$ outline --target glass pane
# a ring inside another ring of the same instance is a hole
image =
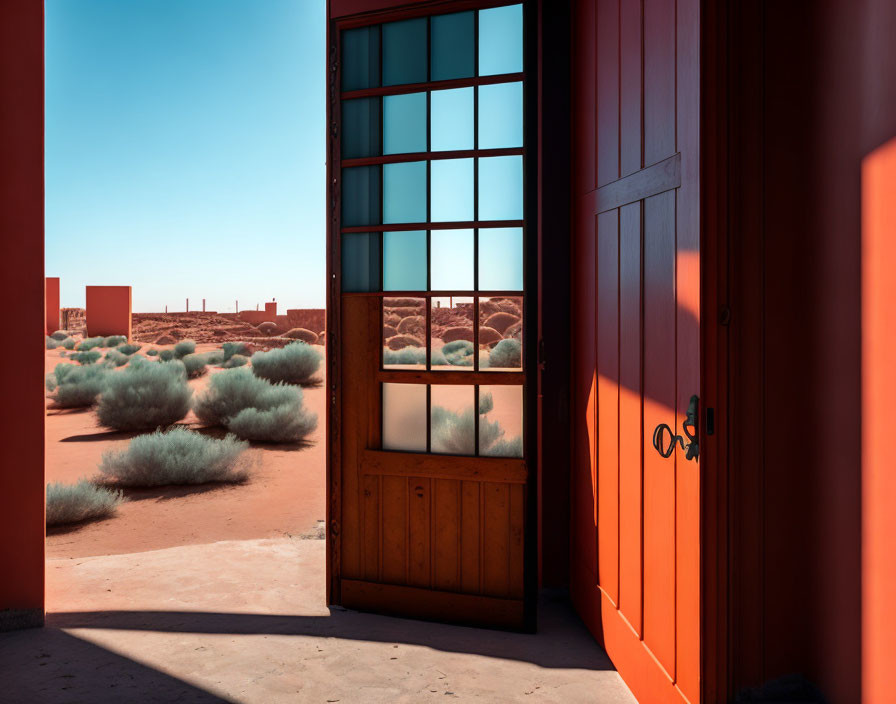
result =
[[[420,18],[384,24],[382,25],[383,59],[382,81],[384,86],[412,83],[427,82],[427,18]]]
[[[427,287],[427,244],[425,231],[401,231],[397,232],[385,232],[383,243],[383,267],[384,291],[425,291]]]
[[[479,76],[523,72],[523,25],[522,4],[483,10],[479,11]]]
[[[499,386],[481,386],[479,390],[479,454],[488,456],[516,457],[521,458],[523,454],[522,432],[523,428],[523,386],[501,385]]]
[[[431,366],[433,370],[450,370],[459,371],[456,367],[465,367],[468,372],[473,370],[474,338],[473,326],[474,320],[473,297],[433,297],[431,301]]]
[[[349,292],[368,292],[380,290],[380,241],[378,233],[347,233],[342,235],[342,290]]]
[[[471,87],[436,91],[431,92],[431,151],[465,150],[474,148],[474,89]]]
[[[521,220],[523,216],[523,183],[522,156],[508,156],[504,157],[479,158],[479,220]]]
[[[427,152],[426,93],[414,93],[405,95],[388,96],[384,97],[383,114],[384,125],[383,132],[383,154],[389,154],[419,152]]]
[[[480,370],[517,371],[522,370],[523,302],[522,297],[495,297],[479,299],[479,362]]]
[[[383,368],[400,369],[426,368],[426,350],[425,345],[426,325],[425,321],[426,309],[426,300],[421,298],[383,298],[383,339],[384,343],[383,360]]]
[[[432,62],[431,67],[431,81],[473,77],[475,72],[474,41],[474,27],[475,17],[472,11],[431,17]]]
[[[382,449],[426,452],[426,406],[427,386],[420,384],[383,383],[382,388],[383,413],[382,442]]]
[[[427,205],[426,161],[389,164],[383,165],[383,223],[405,223],[426,221]]]
[[[479,230],[478,242],[479,252],[479,291],[523,291],[523,228],[484,228]]]
[[[380,98],[364,98],[346,101],[342,102],[342,157],[346,159],[375,156],[380,156]]]
[[[435,160],[431,161],[431,218],[433,222],[460,221],[472,221],[474,217],[474,159],[455,159]]]
[[[380,224],[381,220],[380,175],[380,166],[365,166],[342,169],[342,192],[341,197],[342,225],[347,227]]]
[[[379,25],[347,30],[342,33],[342,59],[341,72],[342,90],[347,91],[370,88],[379,86],[379,46],[380,38]]]
[[[479,119],[478,145],[479,149],[523,147],[523,88],[521,82],[502,84],[486,85],[479,87],[478,119]]]
[[[475,422],[473,412],[475,395],[473,386],[459,385],[432,385],[431,390],[431,451],[435,453],[465,455],[475,455]]]
[[[431,232],[431,290],[438,291],[472,290],[474,286],[474,238],[472,229],[453,229],[451,230],[435,230]]]

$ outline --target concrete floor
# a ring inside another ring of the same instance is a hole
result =
[[[0,635],[0,701],[12,703],[193,702],[420,702],[453,699],[493,702],[591,702],[599,704],[631,704],[635,701],[605,656],[564,601],[545,599],[539,610],[539,634],[527,635],[420,622],[326,608],[324,596],[324,543],[320,540],[283,538],[194,545],[133,554],[48,560],[48,627]]]

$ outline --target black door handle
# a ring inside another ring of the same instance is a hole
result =
[[[690,400],[685,419],[682,423],[682,428],[688,442],[680,435],[675,434],[668,424],[661,424],[655,427],[653,438],[653,447],[662,457],[667,458],[673,454],[677,442],[685,453],[685,459],[697,461],[699,457],[698,426],[698,414],[699,400],[698,396],[693,395]],[[671,439],[668,445],[664,447],[664,437],[667,431]]]

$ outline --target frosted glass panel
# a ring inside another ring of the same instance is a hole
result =
[[[474,89],[470,87],[449,90],[433,91],[431,95],[431,137],[432,151],[466,150],[474,148]]]
[[[492,157],[479,159],[479,220],[523,220],[523,175],[522,156],[507,156],[505,157]]]
[[[522,369],[523,309],[523,297],[494,297],[479,299],[479,368],[483,371],[518,371]]]
[[[479,91],[478,113],[479,119],[478,147],[482,149],[523,147],[523,87],[521,82],[480,86]]]
[[[380,239],[378,233],[347,233],[342,235],[342,290],[349,292],[371,292],[380,290]]]
[[[382,449],[426,452],[426,415],[426,385],[416,384],[406,384],[384,383],[382,387],[383,412]]]
[[[382,29],[383,56],[382,81],[383,86],[425,82],[427,78],[427,18],[415,19],[383,24]]]
[[[426,325],[426,299],[404,297],[400,298],[383,298],[383,367],[390,369],[421,369],[426,367],[426,349],[425,345]]]
[[[452,229],[450,230],[434,230],[431,234],[431,290],[454,291],[472,290],[474,286],[474,238],[472,229]]]
[[[432,370],[472,371],[474,363],[474,303],[472,297],[433,297],[431,301],[431,366]]]
[[[405,95],[387,96],[383,98],[383,154],[389,154],[420,152],[427,152],[426,143],[426,93],[413,93]]]
[[[408,162],[404,163],[384,164],[383,169],[383,222],[387,224],[394,223],[426,222],[427,193],[426,162]]]
[[[343,169],[342,174],[342,193],[341,198],[342,226],[361,226],[381,223],[380,172],[380,166],[365,166]]]
[[[452,14],[432,16],[431,21],[431,58],[431,81],[473,77],[475,70],[474,43],[474,28],[475,16],[472,11]]]
[[[427,289],[427,247],[425,231],[383,232],[383,289],[387,291],[418,291]]]
[[[475,451],[475,422],[473,413],[475,397],[473,386],[451,385],[432,385],[431,390],[431,451],[435,453],[465,455],[473,455]]]
[[[347,91],[370,88],[379,86],[379,63],[380,29],[378,25],[347,30],[342,33],[342,64],[341,68],[342,84],[342,90]]]
[[[483,10],[479,11],[479,74],[483,76],[519,72],[523,71],[523,23],[522,4]]]
[[[445,160],[435,160],[431,162],[431,218],[433,222],[462,221],[474,221],[474,159],[447,159]]]
[[[523,228],[484,228],[479,230],[479,289],[483,291],[523,291]]]
[[[499,386],[481,386],[479,390],[479,453],[486,456],[523,457],[522,433],[523,427],[523,386],[501,385]]]

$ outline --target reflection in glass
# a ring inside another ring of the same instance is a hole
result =
[[[394,223],[426,222],[427,194],[426,161],[388,164],[383,165],[383,223]]]
[[[479,11],[479,76],[523,72],[523,22],[522,5],[507,6]]]
[[[484,228],[479,230],[478,246],[479,250],[479,291],[523,291],[523,228]]]
[[[472,297],[433,297],[431,301],[431,369],[436,370],[473,371],[474,362],[474,303]]]
[[[432,81],[473,77],[475,72],[474,41],[474,13],[470,11],[445,15],[439,15],[431,17],[431,77]]]
[[[404,95],[386,96],[383,100],[383,154],[389,154],[420,152],[426,152],[426,93],[413,93]]]
[[[479,368],[483,371],[518,371],[522,369],[523,309],[523,297],[494,297],[479,299]]]
[[[342,54],[341,77],[343,91],[349,91],[370,88],[379,86],[379,47],[380,35],[379,26],[372,26],[346,30],[342,34]]]
[[[343,101],[342,106],[342,157],[346,159],[376,156],[380,155],[380,99],[375,97]]]
[[[382,24],[382,58],[383,62],[382,73],[382,84],[385,86],[412,83],[427,82],[427,18],[414,19]]]
[[[360,226],[374,224],[380,224],[381,217],[380,178],[380,166],[365,166],[342,169],[342,189],[341,200],[342,226]]]
[[[523,220],[523,171],[522,156],[479,158],[479,220]]]
[[[425,346],[426,324],[426,301],[422,298],[383,298],[383,367],[390,369],[421,369],[426,367],[426,350]]]
[[[450,229],[431,231],[431,290],[442,291],[472,290],[474,286],[474,238],[472,229]]]
[[[418,291],[427,289],[427,244],[425,231],[383,232],[383,291]]]
[[[474,217],[474,159],[454,159],[432,160],[431,165],[431,218],[433,222],[460,221],[472,221]]]
[[[465,150],[474,148],[474,89],[470,87],[456,89],[433,91],[431,95],[431,151]]]
[[[479,409],[480,413],[478,447],[480,455],[489,456],[516,457],[520,459],[523,455],[522,431],[523,427],[523,386],[497,385],[495,386],[480,386],[479,391]]]
[[[342,237],[342,290],[349,292],[371,292],[380,290],[380,239],[378,233],[344,233]]]
[[[473,412],[475,399],[475,390],[473,386],[459,385],[432,385],[431,390],[431,449],[433,453],[465,455],[475,455],[475,421]]]
[[[383,422],[382,427],[382,449],[426,452],[426,402],[427,386],[422,384],[383,383],[382,388]]]
[[[478,113],[479,124],[478,145],[479,149],[523,147],[523,87],[521,82],[480,86],[479,90]]]

